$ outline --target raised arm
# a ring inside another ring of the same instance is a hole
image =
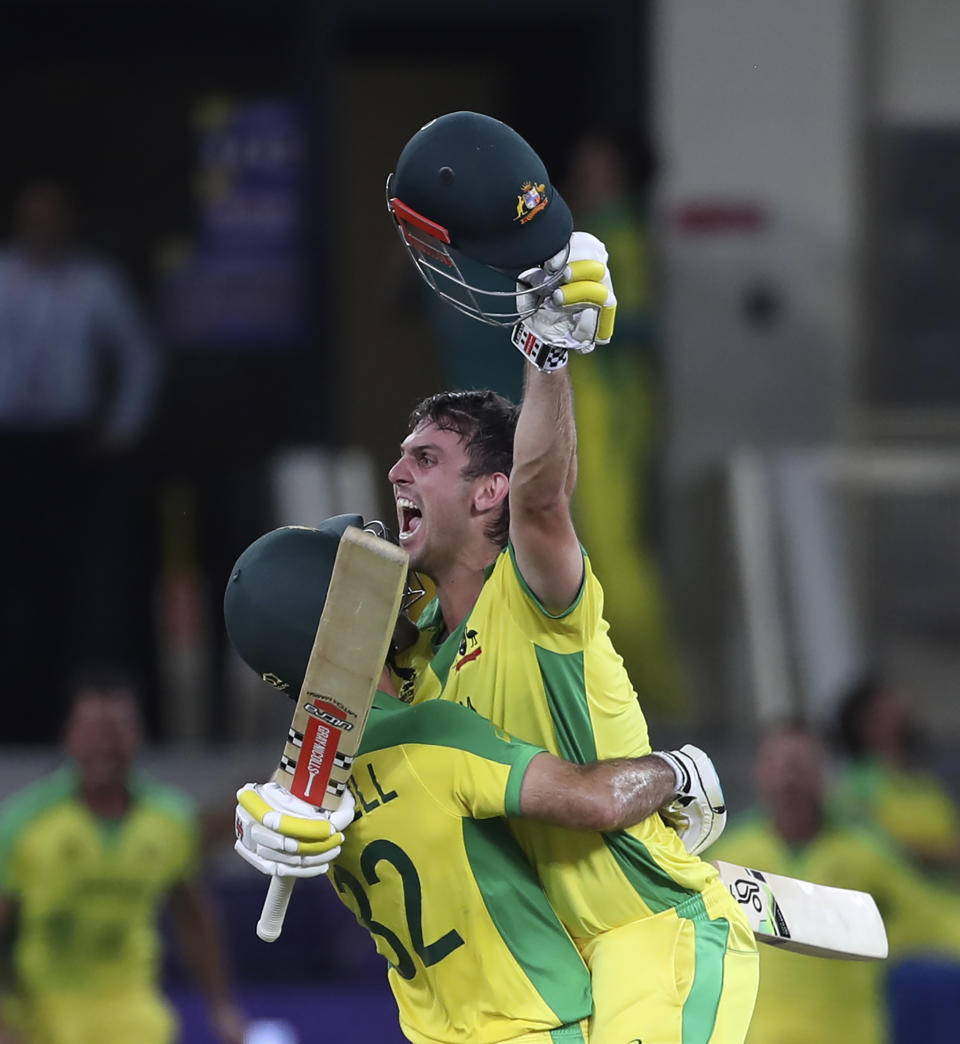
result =
[[[510,482],[510,536],[521,575],[548,611],[560,613],[576,599],[583,576],[583,560],[570,513],[570,504],[576,472],[576,433],[570,380],[566,369],[546,374],[527,363],[524,394],[514,442],[514,459]]]
[[[587,354],[598,344],[606,344],[612,337],[616,307],[604,244],[588,233],[574,232],[566,249],[539,268],[520,274],[518,303],[521,308],[536,304],[536,288],[563,267],[561,282],[537,309],[514,328],[512,342],[527,359],[524,394],[514,444],[514,459],[510,482],[510,537],[522,577],[547,610],[557,614],[568,608],[577,596],[583,576],[582,557],[570,513],[570,503],[577,476],[577,442],[572,393],[566,362],[571,352]]]

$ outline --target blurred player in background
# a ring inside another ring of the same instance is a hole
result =
[[[453,113],[425,125],[405,146],[387,186],[388,204],[410,256],[425,281],[450,304],[481,321],[513,329],[509,338],[527,360],[521,410],[490,392],[449,393],[428,398],[414,410],[399,459],[388,474],[395,494],[401,543],[415,568],[432,579],[438,596],[419,615],[420,638],[399,660],[400,698],[416,703],[438,698],[466,704],[515,736],[574,762],[649,753],[647,724],[603,616],[603,591],[572,524],[570,503],[577,478],[577,435],[567,363],[571,355],[603,351],[612,334],[616,305],[604,245],[593,236],[573,230],[573,218],[531,146],[500,122],[474,113]],[[590,1032],[594,1041],[740,1042],[746,1033],[757,985],[757,954],[752,932],[711,866],[692,855],[657,815],[617,835],[590,835],[527,821],[511,825],[559,917],[577,943],[592,974],[595,1006]],[[499,297],[466,285],[456,265],[457,252],[517,275],[516,296]]]
[[[845,759],[832,796],[846,818],[875,823],[906,849],[925,870],[960,875],[960,810],[941,780],[922,761],[920,730],[906,693],[902,689],[875,676],[866,676],[853,685],[841,700],[838,716],[838,733]]]
[[[70,762],[6,800],[0,808],[0,936],[10,935],[12,944],[0,1018],[0,1041],[21,1040],[30,1044],[164,1044],[177,1040],[177,1017],[159,990],[161,943],[158,922],[164,904],[169,900],[184,955],[210,1006],[212,1023],[223,1044],[241,1044],[244,1020],[231,1000],[214,912],[198,878],[198,823],[184,794],[150,780],[134,769],[142,731],[132,683],[114,671],[95,671],[77,680],[65,729],[64,746]]]
[[[755,766],[756,789],[762,807],[732,824],[710,852],[711,858],[725,859],[817,883],[869,892],[875,899],[886,923],[892,962],[911,953],[960,954],[960,895],[931,886],[884,834],[857,817],[834,818],[826,803],[825,752],[819,738],[799,720],[771,727],[760,741]],[[888,1039],[884,983],[888,969],[883,963],[829,960],[791,953],[767,946],[761,948],[760,990],[748,1040],[757,1044],[880,1044]],[[920,1039],[933,1039],[919,1027]]]
[[[276,811],[270,803],[277,784],[247,785],[239,792],[237,852],[262,872],[317,876],[335,856],[332,882],[390,964],[389,978],[405,1035],[418,1044],[434,1042],[583,1041],[592,1005],[590,977],[578,951],[555,915],[502,817],[524,816],[581,830],[615,831],[646,817],[677,797],[673,764],[678,759],[692,768],[686,800],[702,810],[697,823],[713,815],[702,781],[711,783],[714,805],[720,788],[708,758],[689,746],[678,752],[576,766],[511,737],[471,710],[445,701],[431,701],[411,707],[385,692],[379,692],[351,775],[348,798],[332,816],[304,807],[303,818]],[[300,692],[338,541],[350,516],[340,516],[312,530],[288,526],[265,535],[237,560],[224,596],[225,621],[236,650],[255,671],[289,693]],[[282,832],[269,828],[280,819]]]
[[[681,714],[688,706],[666,600],[650,538],[656,513],[654,502],[661,378],[657,348],[653,252],[648,202],[657,166],[652,146],[639,128],[600,124],[584,133],[574,145],[563,191],[579,223],[601,239],[609,253],[609,266],[616,274],[617,308],[616,337],[592,358],[589,366],[574,366],[570,373],[580,429],[590,434],[578,447],[580,469],[572,507],[577,530],[604,585],[604,616],[643,706],[664,716]]]
[[[158,360],[153,342],[117,266],[78,247],[74,239],[75,214],[66,190],[57,182],[35,181],[26,186],[15,203],[13,243],[0,251],[0,475],[8,492],[0,518],[0,543],[7,548],[43,547],[39,554],[9,554],[0,597],[0,660],[5,665],[0,690],[6,697],[5,740],[45,741],[45,719],[17,694],[33,688],[36,664],[43,663],[53,682],[47,698],[59,704],[66,665],[80,656],[107,655],[130,637],[140,615],[132,609],[131,583],[140,579],[142,534],[130,523],[139,477],[125,457],[141,440],[157,391]],[[85,602],[82,593],[95,584],[102,597]],[[132,663],[131,649],[122,650]]]

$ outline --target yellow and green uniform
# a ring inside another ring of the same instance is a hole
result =
[[[638,201],[604,199],[591,201],[589,214],[579,218],[606,246],[616,282],[617,304],[616,330],[611,343],[585,360],[573,359],[569,367],[579,429],[587,434],[578,445],[579,470],[572,508],[578,534],[591,551],[598,574],[604,578],[606,612],[618,650],[645,707],[675,717],[689,708],[661,578],[647,537],[652,464],[656,450],[659,385],[655,361],[650,231]]]
[[[596,1012],[590,1034],[598,1043],[606,1012],[623,1012],[623,1021],[609,1031],[608,1040],[629,1029],[626,1038],[653,1039],[652,1023],[684,1025],[684,1043],[739,1039],[728,1006],[743,1012],[742,1025],[746,1025],[756,985],[756,947],[747,923],[707,862],[688,855],[677,834],[654,815],[631,829],[603,834],[583,833],[529,821],[517,821],[510,826],[537,872],[551,904],[582,950],[592,972]],[[650,753],[646,722],[622,663],[611,643],[603,613],[603,592],[585,555],[585,574],[579,597],[565,613],[550,615],[525,585],[509,546],[490,567],[478,600],[458,629],[446,636],[436,600],[420,613],[418,642],[400,658],[401,698],[419,703],[440,698],[466,705],[514,735],[576,763]],[[679,954],[674,988],[639,1000],[649,961],[650,980]],[[636,954],[631,975],[623,975],[620,946]],[[657,995],[669,1008],[660,1016],[653,1014]],[[646,930],[656,941],[647,947],[641,934]]]
[[[12,954],[14,1018],[22,1019],[31,1044],[92,1044],[102,1040],[135,1041],[139,1044],[162,1044],[175,1038],[176,1018],[157,988],[161,953],[157,910],[172,887],[194,873],[198,855],[198,834],[192,807],[179,791],[139,777],[132,783],[133,802],[128,812],[115,822],[98,818],[78,797],[75,771],[67,765],[8,799],[0,808],[0,892],[17,905],[17,930]]]
[[[879,825],[897,842],[914,853],[919,859],[955,856],[960,839],[960,815],[952,798],[936,778],[926,773],[897,771],[870,758],[846,767],[837,780],[832,798],[838,813],[849,820],[861,819]]]
[[[368,930],[389,965],[388,978],[398,1005],[403,1032],[415,1043],[583,1042],[592,1005],[589,975],[580,954],[558,920],[501,816],[518,816],[520,786],[529,762],[541,749],[515,740],[477,715],[445,703],[413,707],[378,692],[350,781],[358,811],[330,877],[340,897]]]
[[[892,961],[911,952],[960,952],[960,896],[931,886],[881,833],[828,820],[818,834],[806,844],[793,846],[784,841],[766,816],[753,813],[728,826],[722,838],[710,848],[710,858],[723,859],[820,884],[865,891],[874,896],[887,929]],[[811,957],[762,945],[759,994],[748,1040],[752,1044],[882,1044],[886,1039],[884,984],[887,968],[884,962],[840,961]]]

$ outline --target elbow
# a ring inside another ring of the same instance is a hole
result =
[[[566,522],[570,516],[570,496],[564,486],[548,490],[529,489],[516,491],[512,488],[509,502],[511,523],[540,531]]]
[[[584,805],[581,811],[581,824],[579,828],[586,831],[604,833],[621,829],[625,824],[622,808],[613,793],[596,793]]]

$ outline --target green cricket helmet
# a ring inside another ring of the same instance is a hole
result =
[[[428,123],[410,139],[400,154],[395,172],[387,178],[387,207],[407,251],[422,278],[439,296],[466,315],[495,326],[511,326],[537,309],[518,310],[516,292],[489,290],[467,283],[457,263],[458,254],[514,277],[526,269],[537,267],[566,248],[574,227],[570,210],[551,182],[541,158],[522,137],[505,124],[487,115],[464,111],[447,114]],[[557,275],[538,288],[537,306],[562,278],[562,265]]]
[[[328,519],[315,528],[303,526],[287,526],[276,529],[258,538],[240,554],[231,572],[224,595],[224,620],[230,641],[242,659],[260,676],[294,699],[298,698],[320,618],[324,607],[341,536],[348,526],[364,527],[362,516],[346,514]]]

